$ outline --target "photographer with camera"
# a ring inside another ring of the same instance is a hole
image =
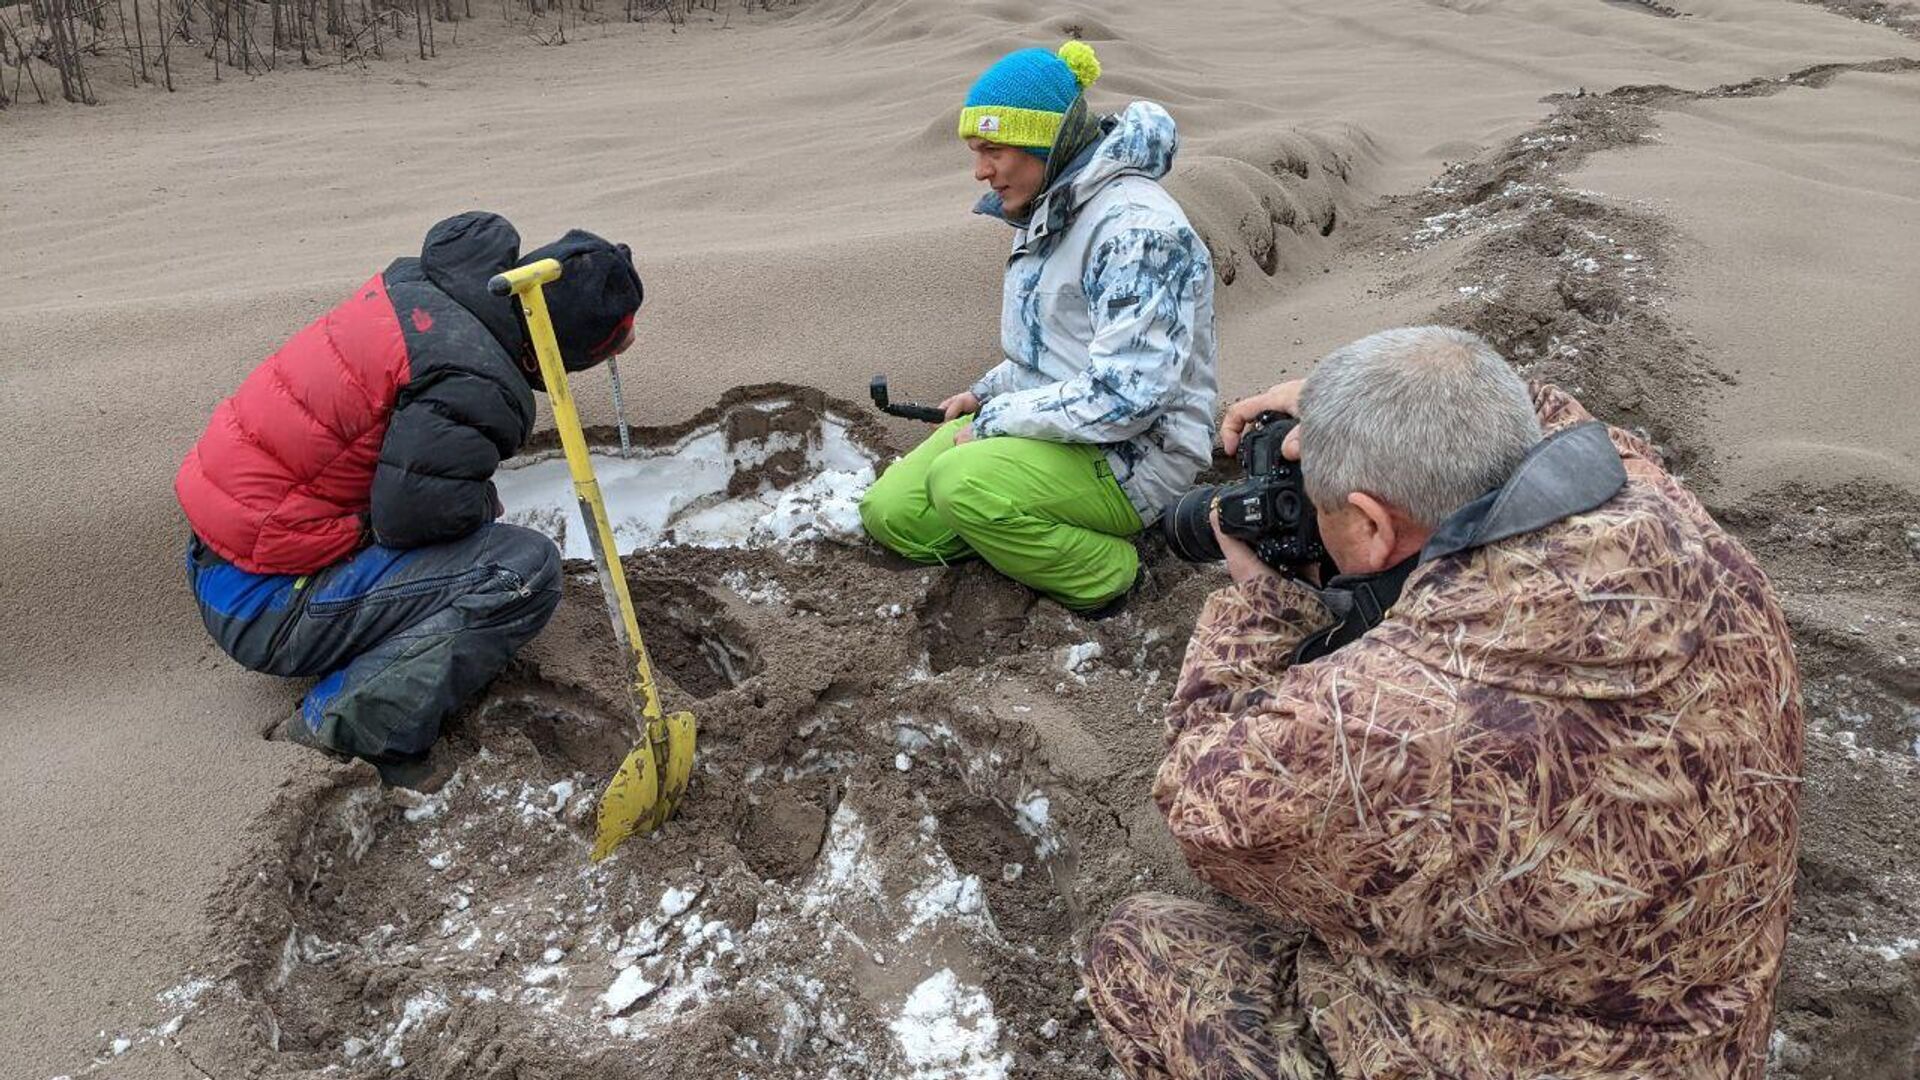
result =
[[[1131,1077],[1757,1077],[1763,1073],[1794,881],[1802,726],[1798,677],[1785,622],[1762,570],[1634,436],[1599,424],[1559,389],[1527,386],[1486,342],[1459,330],[1425,327],[1378,333],[1324,357],[1309,376],[1233,406],[1224,425],[1226,447],[1267,470],[1218,491],[1218,529],[1202,541],[1185,500],[1166,526],[1182,554],[1224,557],[1235,583],[1211,596],[1198,620],[1168,718],[1168,751],[1153,793],[1195,874],[1245,907],[1147,893],[1124,900],[1090,942],[1085,974],[1091,1002],[1116,1059]],[[1307,512],[1338,573],[1319,588],[1305,581],[1317,552],[1295,542]],[[1297,416],[1278,457],[1246,451],[1279,431],[1272,413]],[[1289,488],[1307,507],[1283,521]]]

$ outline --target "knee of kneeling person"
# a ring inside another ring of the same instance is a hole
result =
[[[891,498],[888,488],[883,486],[885,479],[884,475],[864,492],[858,505],[858,512],[865,530],[877,539],[884,540],[892,534],[897,502]]]
[[[1142,894],[1125,899],[1115,906],[1106,920],[1088,936],[1083,957],[1082,977],[1090,1006],[1104,1024],[1117,1031],[1126,1031],[1136,1027],[1139,1019],[1120,1003],[1137,999],[1128,989],[1150,974],[1145,956],[1152,951],[1154,915],[1152,903],[1153,894]]]
[[[497,542],[496,563],[519,578],[522,590],[534,604],[544,604],[550,609],[558,604],[562,563],[561,553],[553,541],[545,535],[533,530],[511,525],[494,525],[495,530],[512,530],[502,534]]]
[[[980,524],[994,519],[989,500],[981,498],[991,485],[992,461],[986,454],[962,452],[968,448],[959,448],[938,459],[929,471],[927,481],[927,497],[933,509],[952,524]]]
[[[883,488],[877,483],[864,494],[858,508],[863,528],[870,537],[890,550],[903,553],[912,549],[913,522],[904,505],[889,488]]]
[[[1129,943],[1139,941],[1150,933],[1149,929],[1156,920],[1156,900],[1163,899],[1162,894],[1142,893],[1127,897],[1115,905],[1104,922],[1090,934],[1087,941],[1086,970],[1097,978],[1109,969],[1111,964],[1133,951]]]

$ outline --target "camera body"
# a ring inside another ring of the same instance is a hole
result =
[[[1245,478],[1230,484],[1197,487],[1185,493],[1163,517],[1163,529],[1172,551],[1185,560],[1196,562],[1216,561],[1225,558],[1211,529],[1210,514],[1217,506],[1221,533],[1249,543],[1264,563],[1280,569],[1299,569],[1323,563],[1327,557],[1319,536],[1315,511],[1305,492],[1299,463],[1287,459],[1281,451],[1287,436],[1298,421],[1281,413],[1272,411],[1260,413],[1244,432],[1237,456]]]

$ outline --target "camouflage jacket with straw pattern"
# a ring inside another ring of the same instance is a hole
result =
[[[1785,621],[1760,568],[1634,436],[1610,430],[1627,482],[1604,505],[1519,535],[1422,562],[1382,624],[1335,654],[1288,668],[1294,644],[1329,617],[1308,588],[1275,580],[1225,589],[1210,597],[1194,634],[1168,720],[1170,749],[1153,791],[1195,872],[1228,895],[1311,932],[1298,963],[1299,996],[1343,1077],[1761,1077],[1794,883],[1802,723],[1797,672]],[[1534,399],[1549,434],[1592,418],[1562,391],[1536,386]]]

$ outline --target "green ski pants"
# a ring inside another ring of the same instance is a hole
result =
[[[864,496],[860,509],[866,530],[883,545],[919,563],[945,563],[977,554],[1000,572],[1077,611],[1096,608],[1126,592],[1138,574],[1138,552],[1129,538],[1144,526],[1116,480],[1100,447],[1058,443],[1011,437],[983,438],[956,447],[953,437],[972,417],[962,417],[942,425],[923,443],[889,467]]]

